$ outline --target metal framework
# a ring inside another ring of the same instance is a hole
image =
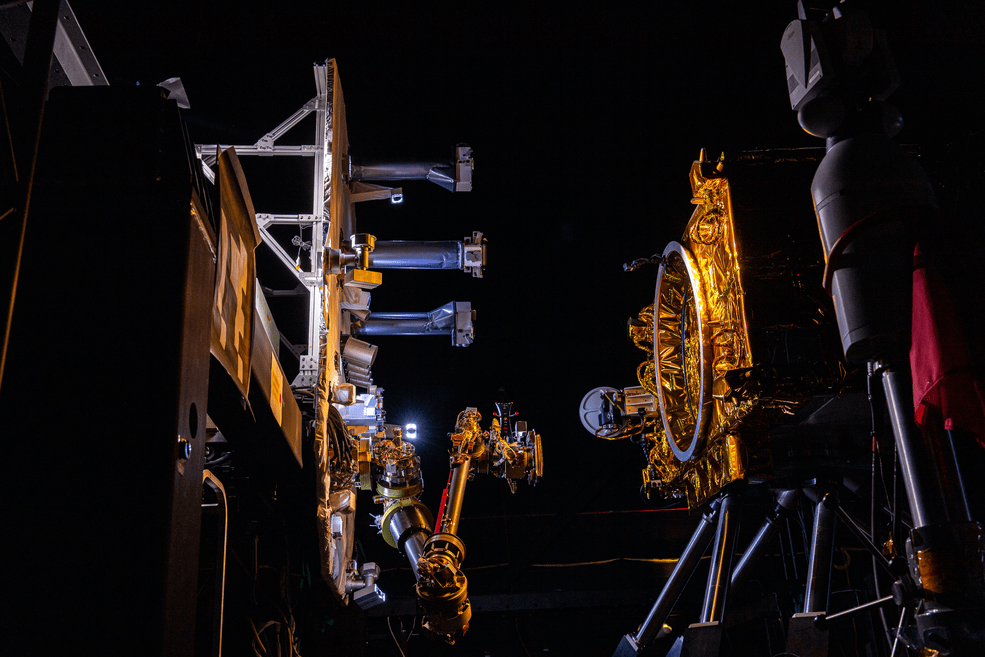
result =
[[[323,307],[325,300],[323,261],[324,247],[331,242],[332,229],[330,205],[332,201],[333,165],[333,152],[336,116],[334,110],[335,90],[339,88],[335,61],[331,59],[313,65],[316,95],[283,122],[251,145],[200,144],[195,147],[207,176],[214,182],[214,174],[211,168],[216,162],[218,153],[232,146],[239,156],[277,156],[313,158],[311,212],[304,214],[282,214],[256,213],[256,221],[264,243],[308,291],[308,314],[306,351],[300,356],[300,371],[292,386],[312,386],[317,381],[319,340],[322,332],[328,330],[324,320]],[[304,269],[292,258],[270,232],[272,225],[291,225],[311,229],[311,255],[308,269]],[[314,144],[282,145],[275,142],[313,112],[315,119]]]

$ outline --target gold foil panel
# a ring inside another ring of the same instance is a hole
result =
[[[768,364],[757,364],[751,346],[743,277],[763,277],[765,263],[775,275],[778,259],[744,261],[735,226],[730,185],[723,157],[718,163],[695,161],[689,174],[695,208],[679,245],[672,243],[665,251],[654,305],[643,309],[628,331],[633,342],[651,357],[636,370],[641,387],[661,398],[661,407],[666,415],[646,431],[649,464],[643,475],[648,495],[685,498],[692,509],[718,493],[723,486],[740,479],[761,480],[772,476],[772,458],[769,446],[769,426],[796,413],[817,392],[840,390],[852,376],[840,361],[818,362],[794,374],[777,372]],[[756,303],[785,304],[786,299],[755,299]]]

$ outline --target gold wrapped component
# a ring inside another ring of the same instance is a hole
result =
[[[378,470],[377,492],[381,495],[388,498],[398,498],[413,497],[419,495],[423,489],[423,484],[420,474],[420,464],[413,444],[401,441],[382,440],[373,445],[374,455],[373,460]]]
[[[473,456],[479,456],[484,449],[484,439],[488,436],[488,432],[484,432],[479,425],[482,416],[475,408],[470,407],[460,413],[456,421],[455,432],[451,437],[453,447],[452,459],[458,462]]]
[[[976,522],[967,522],[918,528],[910,535],[916,552],[920,587],[938,599],[955,599],[980,600],[985,594],[985,558],[985,535],[980,524]]]
[[[372,448],[370,439],[363,438],[358,440],[356,444],[357,453],[356,458],[358,469],[360,490],[372,490],[372,484],[371,470],[372,464]]]
[[[799,179],[810,173],[810,157],[780,164],[766,155],[742,154],[736,163],[696,161],[689,172],[694,209],[680,242],[671,242],[663,252],[654,299],[629,325],[629,338],[651,357],[636,370],[641,386],[656,395],[660,419],[645,429],[649,463],[642,476],[648,496],[686,497],[691,509],[701,504],[734,480],[771,478],[774,465],[769,443],[769,427],[791,420],[812,396],[840,390],[853,374],[843,366],[837,344],[828,339],[833,313],[826,295],[816,286],[823,265],[809,202],[790,201],[782,192],[792,173]]]

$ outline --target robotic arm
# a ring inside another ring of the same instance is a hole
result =
[[[534,485],[543,472],[540,436],[534,431],[527,431],[525,423],[518,423],[515,431],[510,422],[511,403],[497,404],[498,412],[489,431],[483,431],[480,426],[481,416],[476,408],[469,407],[459,414],[454,432],[451,436],[452,446],[450,461],[451,474],[442,502],[437,530],[424,544],[424,552],[418,564],[417,591],[427,615],[426,627],[450,643],[467,631],[471,613],[467,590],[467,578],[460,569],[465,556],[465,546],[457,534],[466,485],[471,472],[490,473],[507,480],[513,493],[516,489],[516,480],[526,477]]]
[[[436,528],[430,511],[417,498],[423,490],[419,459],[410,443],[401,442],[399,429],[395,429],[393,438],[370,445],[368,441],[361,443],[359,460],[367,474],[376,475],[363,480],[365,485],[376,479],[377,502],[384,503],[384,512],[379,519],[379,526],[387,543],[405,553],[417,579],[416,589],[426,616],[424,627],[451,645],[468,630],[471,614],[466,577],[461,568],[465,555],[465,545],[457,534],[466,485],[471,472],[488,473],[506,479],[515,493],[517,479],[526,478],[533,485],[543,474],[540,436],[523,422],[510,423],[511,404],[497,404],[498,412],[488,432],[480,428],[481,414],[474,408],[468,408],[459,414],[452,440],[449,483],[443,495]]]

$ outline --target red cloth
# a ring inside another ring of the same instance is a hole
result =
[[[933,417],[930,406],[935,408],[944,420],[944,428],[973,434],[981,446],[985,446],[985,388],[970,368],[964,340],[951,298],[943,284],[927,268],[927,264],[918,244],[914,252],[912,328],[910,358],[916,423],[921,427]]]

